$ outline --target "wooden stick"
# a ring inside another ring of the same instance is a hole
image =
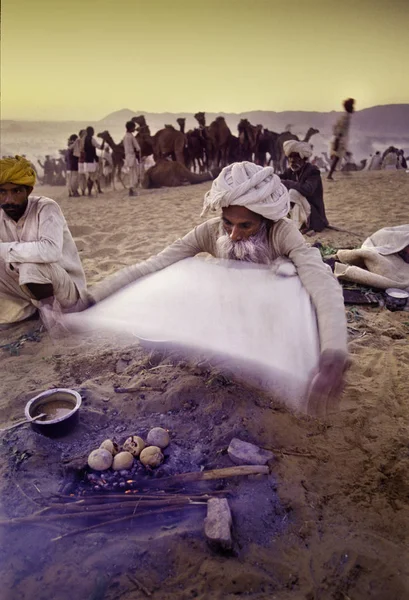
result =
[[[140,581],[133,577],[128,574],[127,575],[127,576],[131,582],[147,596],[149,597],[153,595],[152,594]]]
[[[150,487],[151,486],[155,487],[159,485],[174,484],[207,480],[214,480],[234,477],[239,476],[246,476],[256,474],[269,474],[269,470],[268,466],[252,465],[244,465],[242,466],[230,467],[205,471],[193,472],[180,474],[147,482],[143,485]]]
[[[120,518],[107,521],[85,528],[72,531],[52,539],[51,541],[58,541],[66,537],[82,533],[104,526],[113,524],[127,520],[137,518],[143,516],[147,517],[152,515],[161,514],[165,512],[171,512],[179,510],[182,506],[169,507],[162,509],[153,510],[147,513],[139,513],[125,516]],[[188,504],[182,508],[185,508],[188,506],[198,506],[200,503],[195,503],[193,504]],[[204,506],[208,503],[203,503]]]
[[[11,430],[25,424],[35,422],[35,421],[47,416],[46,413],[42,413],[32,418],[21,421],[6,428],[2,429],[0,429],[0,433],[3,433]]]

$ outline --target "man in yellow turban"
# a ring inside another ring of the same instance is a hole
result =
[[[57,203],[49,198],[31,195],[36,179],[36,174],[30,162],[21,156],[2,158],[0,164],[0,329],[30,317],[38,308],[44,321],[53,313],[73,307],[81,299],[85,299],[86,289],[85,276],[76,246],[61,210]]]

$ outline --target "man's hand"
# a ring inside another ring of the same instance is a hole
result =
[[[326,417],[329,413],[337,411],[341,394],[344,388],[344,374],[350,363],[347,354],[341,351],[327,350],[321,354],[319,362],[318,371],[312,379],[309,390],[307,411],[310,416],[321,418]]]

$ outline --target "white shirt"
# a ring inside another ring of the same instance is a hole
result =
[[[137,152],[138,154],[140,151],[140,147],[135,137],[132,133],[128,132],[124,136],[123,140],[125,155],[126,158],[131,157],[135,157]]]
[[[86,290],[86,282],[85,275],[76,246],[63,214],[58,204],[50,198],[39,196],[29,196],[27,208],[23,216],[16,222],[7,215],[4,210],[0,209],[0,259],[7,263],[41,263],[46,264],[55,263],[62,267],[68,274],[77,288],[81,298],[85,298]]]

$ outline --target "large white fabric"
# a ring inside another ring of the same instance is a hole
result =
[[[226,261],[214,259],[189,258],[139,280],[84,312],[65,316],[66,324],[76,330],[107,330],[117,333],[132,333],[140,339],[154,341],[156,346],[184,348],[186,352],[193,351],[208,359],[210,363],[247,382],[268,391],[294,409],[303,410],[310,378],[318,363],[319,345],[316,317],[308,294],[302,285],[292,262],[285,259],[279,259],[270,267],[237,261]]]
[[[292,153],[298,153],[301,158],[309,158],[312,154],[312,149],[310,144],[306,142],[295,140],[289,140],[283,143],[283,148],[284,152],[287,157]]]
[[[206,215],[208,211],[215,211],[232,205],[243,206],[254,212],[259,214],[268,219],[276,221],[288,215],[290,202],[288,192],[278,176],[274,174],[274,169],[270,167],[262,167],[250,162],[246,162],[234,163],[224,168],[219,175],[213,182],[211,189],[205,194],[202,216]]]

